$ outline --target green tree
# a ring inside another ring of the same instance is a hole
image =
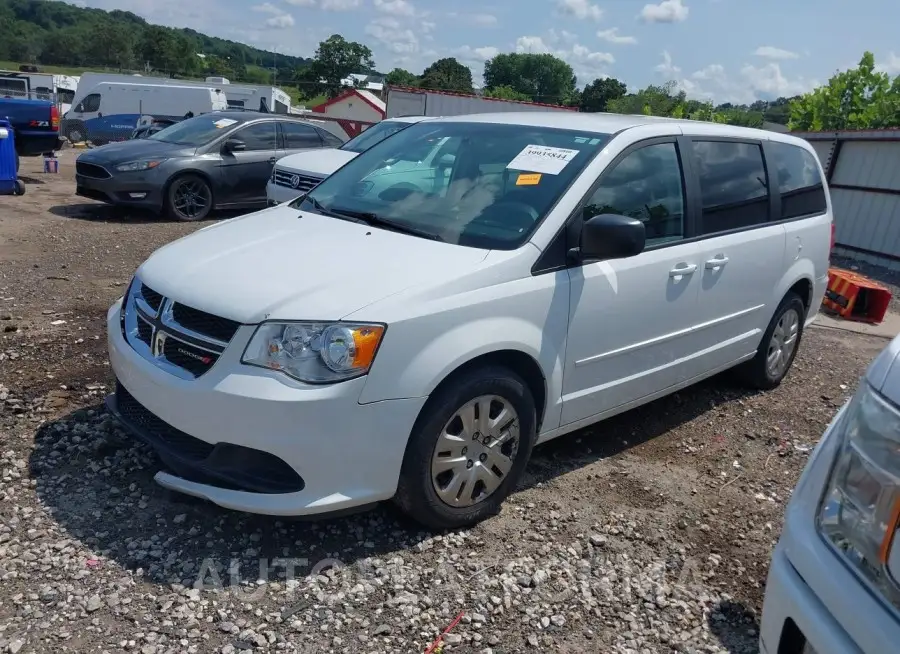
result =
[[[826,84],[792,101],[789,126],[793,130],[819,130],[874,129],[900,126],[900,74],[892,80],[888,73],[876,72],[874,54],[866,51],[856,68],[836,73]]]
[[[680,107],[681,118],[688,114],[701,103],[697,103],[694,107],[688,105],[686,94],[682,91],[675,93],[676,84],[673,80],[662,85],[651,85],[634,93],[628,94],[616,99],[608,100],[606,110],[612,113],[629,114],[638,114],[658,116],[675,116],[676,108]]]
[[[469,93],[474,91],[471,70],[458,62],[455,58],[450,57],[437,60],[425,69],[419,81],[419,86],[428,89],[442,90]]]
[[[551,104],[567,104],[576,91],[576,78],[570,64],[550,54],[510,53],[497,55],[485,63],[484,78],[486,88],[509,87],[526,96],[533,101]]]
[[[620,98],[626,94],[627,89],[624,83],[614,78],[606,78],[602,79],[596,79],[582,90],[579,104],[581,111],[588,112],[602,112],[607,110],[607,105],[610,100],[614,100]]]
[[[385,76],[386,83],[393,86],[398,86],[413,87],[418,85],[419,81],[418,77],[409,71],[399,68],[395,68]]]
[[[484,95],[486,97],[506,100],[527,101],[531,100],[530,96],[520,92],[509,86],[501,86],[490,88],[485,90]]]
[[[367,72],[375,67],[371,51],[368,47],[356,42],[345,40],[341,35],[333,35],[320,43],[311,64],[301,72],[300,77],[305,84],[304,93],[315,95],[324,93],[329,97],[335,97],[343,91],[341,81],[353,73]]]

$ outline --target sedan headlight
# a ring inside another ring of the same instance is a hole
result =
[[[167,159],[154,159],[152,160],[141,160],[128,162],[116,165],[115,169],[120,172],[132,172],[149,170],[157,167]]]
[[[242,358],[243,363],[280,371],[302,382],[318,384],[342,381],[366,374],[371,366],[385,330],[385,326],[377,324],[293,322],[288,323],[268,322],[258,327],[246,349]]]
[[[900,608],[900,511],[900,411],[863,381],[838,425],[834,437],[839,439],[838,450],[818,516],[819,528],[823,535],[840,550],[858,571],[875,585],[891,603]]]

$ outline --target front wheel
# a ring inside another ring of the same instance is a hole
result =
[[[789,292],[779,305],[761,341],[755,357],[739,367],[738,372],[743,381],[750,387],[762,390],[767,390],[777,387],[785,377],[791,366],[799,348],[803,330],[803,324],[806,308],[801,298],[795,292]]]
[[[182,221],[197,221],[205,219],[212,209],[212,191],[207,181],[198,175],[184,175],[177,178],[169,185],[166,197],[166,206],[167,212],[172,218]]]
[[[536,439],[536,407],[528,386],[519,376],[502,367],[488,366],[467,372],[452,380],[432,396],[416,423],[405,454],[395,500],[403,511],[422,524],[435,530],[452,529],[472,525],[498,512],[503,501],[515,488],[525,469]]]

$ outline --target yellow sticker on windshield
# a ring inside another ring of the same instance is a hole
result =
[[[539,184],[541,178],[541,174],[537,173],[530,174],[519,174],[516,183],[517,186],[531,185],[535,185]]]

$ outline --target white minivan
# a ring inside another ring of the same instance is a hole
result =
[[[267,185],[267,198],[269,206],[291,201],[300,195],[308,191],[347,162],[384,139],[413,124],[428,119],[424,116],[411,116],[384,120],[368,128],[353,138],[341,144],[339,138],[333,137],[336,143],[328,144],[338,146],[289,155],[278,160],[273,168],[272,175]],[[382,179],[390,179],[390,174],[402,173],[408,167],[417,165],[423,168],[430,168],[430,162],[408,162],[404,161],[385,168],[382,172],[389,174]]]
[[[806,324],[815,317],[826,286],[832,223],[829,195],[812,146],[790,135],[701,122],[605,114],[533,112],[455,116],[419,122],[369,148],[293,202],[207,227],[159,249],[139,267],[125,294],[108,312],[109,358],[118,383],[108,405],[137,436],[153,446],[169,468],[155,475],[161,485],[237,510],[276,515],[307,515],[343,511],[393,498],[408,514],[433,529],[473,524],[498,511],[505,497],[515,489],[535,445],[659,398],[734,366],[748,383],[763,389],[777,386],[789,370]],[[428,175],[416,167],[386,188],[372,182],[394,161],[420,161],[424,153],[433,164]]]
[[[889,344],[870,365],[854,397],[843,406],[825,432],[809,460],[787,507],[783,530],[770,565],[761,622],[760,645],[762,654],[885,654],[900,650],[900,439],[900,335]]]

